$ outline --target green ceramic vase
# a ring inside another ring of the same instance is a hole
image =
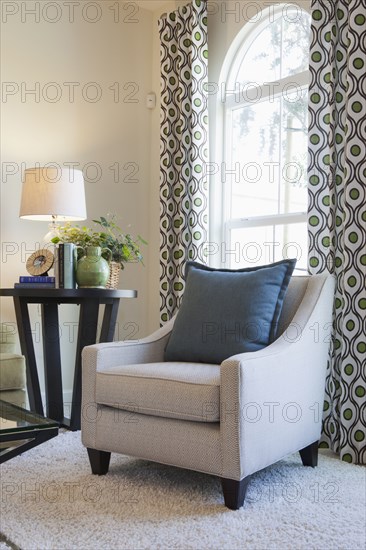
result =
[[[108,262],[101,255],[104,250],[108,251],[111,259],[112,255],[111,251],[107,248],[103,248],[96,246],[87,247],[85,256],[84,256],[78,260],[76,274],[76,280],[79,288],[105,288],[109,277],[110,270]]]

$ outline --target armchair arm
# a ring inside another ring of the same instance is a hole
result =
[[[326,369],[331,329],[331,318],[334,288],[333,277],[315,276],[310,279],[307,291],[292,322],[286,331],[271,345],[257,352],[238,354],[224,361],[221,366],[220,410],[220,430],[223,460],[223,477],[239,480],[279,460],[289,454],[305,447],[320,438]]]
[[[104,343],[97,344],[85,347],[82,352],[82,407],[81,412],[82,436],[84,445],[88,446],[93,446],[95,437],[95,421],[97,417],[99,407],[96,403],[96,374],[106,368],[111,369],[126,364],[133,364],[155,362],[159,362],[164,360],[164,350],[174,323],[175,318],[172,318],[166,325],[149,336],[143,339],[136,341],[131,341]]]
[[[174,323],[174,318],[161,328],[145,338],[138,340],[132,340],[95,344],[84,348],[82,353],[83,363],[89,364],[91,358],[96,354],[97,358],[97,371],[105,367],[112,368],[119,365],[128,364],[132,364],[163,361],[164,355],[164,350]]]

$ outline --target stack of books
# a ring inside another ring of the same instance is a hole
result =
[[[55,277],[51,276],[19,276],[19,282],[14,284],[14,288],[24,288],[45,289],[50,289],[55,288]]]
[[[19,276],[19,282],[14,284],[14,288],[24,288],[47,289],[59,288],[62,289],[74,289],[77,287],[76,282],[76,273],[77,257],[75,244],[69,243],[60,243],[55,249],[54,254],[55,258],[53,266],[54,272],[54,276],[43,275],[37,276]]]
[[[56,283],[56,288],[69,289],[76,289],[76,270],[77,258],[75,245],[71,243],[60,243],[55,250],[55,258],[54,267]]]

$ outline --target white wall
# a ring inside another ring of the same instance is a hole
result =
[[[134,11],[120,3],[120,12],[116,11],[116,2],[95,2],[99,10],[90,8],[82,13],[83,2],[76,6],[73,19],[64,2],[58,2],[59,9],[51,8],[43,13],[44,2],[16,2],[2,3],[19,9],[17,13],[2,12],[1,36],[1,73],[4,90],[10,92],[1,98],[1,157],[2,167],[1,190],[1,287],[12,287],[20,275],[27,274],[25,268],[26,257],[37,248],[47,230],[47,223],[19,220],[22,168],[52,162],[60,163],[75,162],[85,171],[88,222],[108,212],[116,213],[124,228],[149,240],[150,142],[152,112],[145,107],[146,94],[151,91],[153,25],[151,12],[141,9]],[[148,289],[150,250],[148,246],[145,256],[145,267],[130,264],[123,273],[120,287],[138,289],[139,299],[121,301],[118,337],[124,339],[130,332],[131,322],[136,328],[135,339],[147,333]],[[69,353],[69,332],[65,323],[75,321],[77,307],[65,306],[61,318],[62,346],[66,355],[64,388],[71,388],[73,362]],[[11,322],[15,320],[11,298],[1,298],[1,320]],[[32,306],[32,326],[39,341],[39,307]],[[118,164],[120,168],[119,181],[114,182],[114,172],[109,168]],[[37,3],[41,11],[35,15],[24,11]],[[75,82],[75,99],[70,98],[68,82]],[[135,183],[128,183],[127,177],[136,166]],[[41,360],[41,346],[37,345],[37,357]],[[37,95],[25,92],[38,87]],[[97,91],[102,95],[98,101],[93,101]],[[119,99],[114,95],[119,87]],[[53,103],[56,92],[60,97]]]

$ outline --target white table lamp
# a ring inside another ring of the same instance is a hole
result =
[[[51,221],[50,228],[50,232],[46,235],[45,240],[50,240],[53,236],[57,235],[57,222],[62,221],[79,221],[87,218],[85,198],[84,181],[83,174],[80,170],[76,170],[67,168],[46,167],[27,168],[24,173],[20,211],[19,217],[25,219],[41,221]]]

